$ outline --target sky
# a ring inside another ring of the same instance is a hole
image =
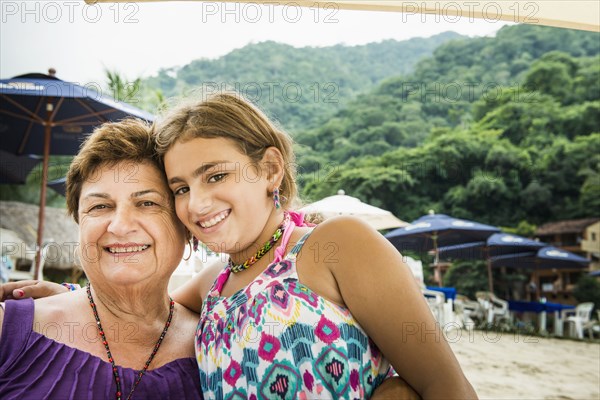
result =
[[[58,78],[82,84],[99,83],[105,86],[104,69],[116,70],[128,80],[153,75],[160,69],[184,65],[199,58],[217,58],[247,44],[271,40],[299,47],[310,46],[328,46],[338,44],[355,45],[381,41],[387,39],[405,40],[414,37],[427,37],[446,31],[453,31],[470,36],[494,35],[507,22],[491,20],[480,20],[443,15],[428,15],[338,10],[334,8],[301,8],[293,3],[278,5],[265,5],[190,1],[180,2],[122,3],[86,5],[82,0],[56,1],[0,0],[0,77],[4,79],[28,72],[46,72],[51,67],[56,68]]]

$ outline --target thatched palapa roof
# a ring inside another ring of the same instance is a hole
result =
[[[539,227],[536,231],[536,235],[550,235],[557,234],[580,233],[584,231],[588,226],[600,221],[600,218],[596,217],[594,218],[590,218],[571,220],[566,220],[554,222],[547,223]]]
[[[70,269],[74,267],[73,253],[74,247],[78,242],[78,225],[66,214],[66,209],[46,207],[43,243],[54,242],[49,248],[44,268]],[[27,247],[20,245],[20,258],[32,259],[31,254],[35,248],[38,222],[38,215],[39,209],[37,205],[28,204],[10,201],[0,201],[0,227],[16,232],[24,241]]]

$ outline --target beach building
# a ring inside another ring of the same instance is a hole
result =
[[[536,238],[557,247],[582,256],[590,260],[590,270],[600,270],[600,217],[592,217],[592,218],[565,220],[547,223],[538,227],[535,234]],[[552,269],[540,271],[540,287],[542,295],[554,300],[573,302],[572,293],[574,287],[580,277],[590,271],[579,269]]]

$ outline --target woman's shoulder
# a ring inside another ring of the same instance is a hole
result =
[[[43,323],[60,323],[68,319],[72,320],[81,310],[89,311],[89,307],[87,302],[87,298],[83,290],[69,292],[34,300],[35,313],[34,311],[34,322]]]

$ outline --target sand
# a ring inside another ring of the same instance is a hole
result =
[[[481,399],[568,399],[595,400],[600,399],[600,343],[585,342],[573,340],[533,337],[508,333],[459,330],[448,332],[447,337],[465,373]]]

